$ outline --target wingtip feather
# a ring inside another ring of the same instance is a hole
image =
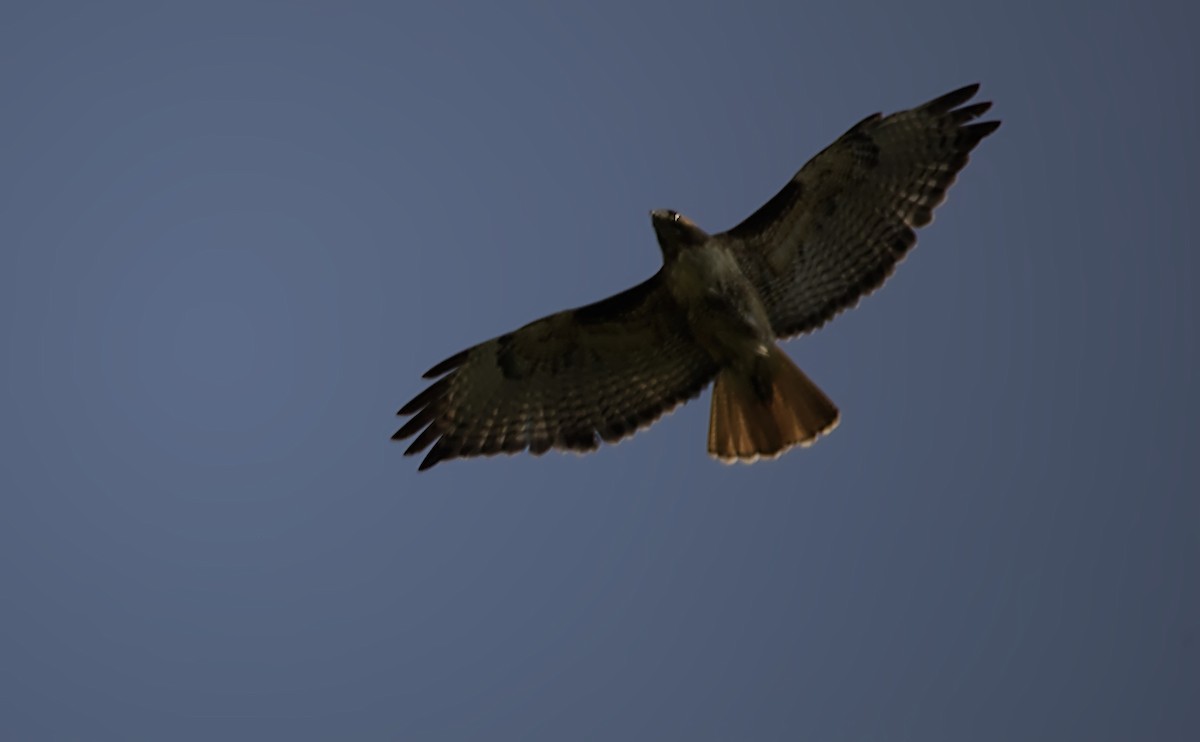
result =
[[[980,88],[980,83],[973,83],[949,92],[924,104],[923,108],[936,113],[946,113],[958,107],[975,96]]]
[[[418,467],[418,471],[425,471],[431,468],[443,460],[451,458],[455,458],[456,454],[448,449],[440,445],[440,440],[439,444],[435,445],[422,460]]]
[[[973,145],[977,143],[997,130],[1000,126],[1002,122],[998,120],[972,124],[962,127],[962,131],[968,132]]]
[[[428,379],[433,379],[443,375],[460,366],[466,361],[470,349],[459,352],[435,365],[423,374],[423,378]]]
[[[953,111],[953,117],[956,123],[964,124],[972,120],[977,118],[988,111],[994,104],[990,101],[983,101],[968,106],[964,106]]]

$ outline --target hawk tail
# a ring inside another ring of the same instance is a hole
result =
[[[762,458],[775,458],[793,445],[807,446],[836,427],[839,419],[838,409],[820,389],[778,347],[772,346],[769,353],[750,376],[731,368],[723,369],[717,377],[713,391],[708,442],[709,454],[725,463],[752,463]]]

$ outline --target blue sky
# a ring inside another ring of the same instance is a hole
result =
[[[7,135],[0,144],[0,416],[0,572],[5,630],[0,648],[0,735],[7,739],[640,739],[1185,740],[1197,734],[1200,681],[1200,467],[1197,463],[1197,92],[1196,11],[1181,4],[873,3],[412,4],[242,2],[235,4],[9,4],[0,27],[0,79]],[[883,290],[787,351],[842,409],[842,426],[818,445],[754,467],[724,467],[706,458],[707,394],[628,441],[585,457],[558,454],[450,462],[422,475],[388,438],[426,368],[451,353],[548,313],[610,295],[652,274],[660,260],[647,211],[678,208],[711,232],[730,227],[772,195],[804,161],[868,112],[899,110],[975,80],[1005,126],[983,143],[917,246]]]

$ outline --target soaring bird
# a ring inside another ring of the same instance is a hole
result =
[[[915,229],[926,226],[978,142],[999,128],[1000,121],[976,121],[992,104],[970,101],[978,91],[978,84],[957,89],[909,110],[864,118],[804,165],[778,193],[738,226],[711,235],[674,210],[654,210],[650,215],[663,258],[663,268],[642,283],[599,302],[553,314],[450,356],[423,375],[434,382],[397,412],[410,419],[391,437],[399,441],[415,435],[406,456],[430,449],[419,466],[422,471],[446,459],[528,450],[537,456],[552,448],[586,452],[630,436],[697,394],[715,377],[708,436],[708,453],[724,462],[751,462],[777,456],[794,445],[808,445],[838,425],[839,410],[777,345],[777,340],[812,331],[883,284],[916,241]]]

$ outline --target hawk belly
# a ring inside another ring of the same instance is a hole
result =
[[[666,284],[674,299],[684,311],[696,341],[721,367],[732,367],[748,372],[754,367],[756,360],[766,356],[775,340],[765,309],[753,286],[745,276],[727,248],[710,242],[682,250],[665,269]]]

